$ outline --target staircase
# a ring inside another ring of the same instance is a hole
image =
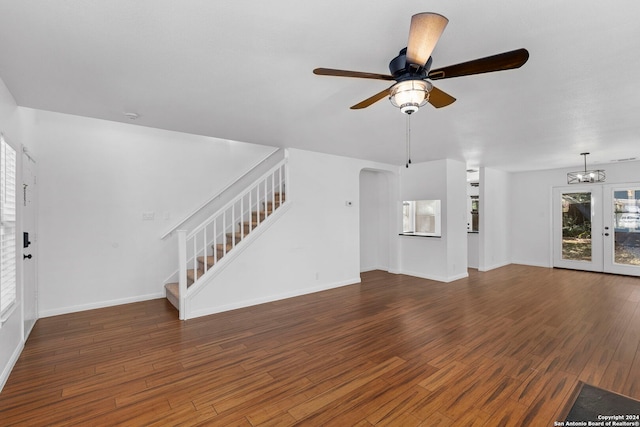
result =
[[[175,274],[178,279],[165,284],[165,293],[168,300],[179,310],[181,320],[189,317],[185,306],[186,301],[197,287],[206,285],[224,263],[229,262],[239,253],[238,247],[245,245],[259,234],[255,231],[267,224],[286,202],[285,189],[287,177],[287,159],[284,159],[214,214],[188,234],[186,230],[178,230],[179,271]]]

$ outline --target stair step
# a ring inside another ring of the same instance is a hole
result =
[[[249,234],[251,230],[255,229],[259,224],[256,219],[252,221],[245,221],[241,223],[241,227],[244,227],[244,231],[245,235]]]
[[[227,245],[229,245],[233,246],[233,240],[235,236],[235,244],[239,243],[242,239],[243,237],[241,232],[237,231],[236,233],[226,233],[227,242]],[[246,238],[246,233],[244,235]]]
[[[251,230],[249,227],[249,222],[247,221],[239,223],[238,224],[238,232],[236,233],[241,233],[243,228],[244,228],[244,237],[242,238],[246,238],[247,236],[251,231]],[[256,224],[258,223],[254,221],[254,224]],[[255,225],[254,226],[253,228],[255,228]]]
[[[225,252],[225,245],[226,247],[226,253],[230,252],[234,247],[234,245],[227,243],[226,245],[221,243],[215,245],[215,248],[218,252],[218,257],[220,258],[222,253],[223,255]]]
[[[252,220],[254,221],[258,220],[257,219],[259,215],[261,221],[265,219],[267,216],[272,214],[273,210],[272,209],[268,209],[266,212],[263,208],[263,210],[257,211],[253,211],[252,214]]]
[[[215,263],[215,257],[213,256],[208,256],[206,257],[207,269],[208,269],[212,267]],[[200,265],[203,267],[205,263],[205,257],[201,256],[197,258],[197,259]]]
[[[257,211],[253,211],[252,214],[251,221],[245,221],[239,224],[240,226],[244,226],[246,235],[250,230],[249,226],[250,224],[252,229],[259,225],[258,218],[259,216],[261,222],[263,221],[275,211],[285,200],[283,192],[281,202],[278,198],[279,193],[275,193],[275,201],[262,202],[263,208]]]
[[[252,217],[251,221],[244,221],[238,224],[245,229],[245,235],[249,233],[250,230],[249,226],[251,225],[251,229],[255,228],[262,222],[266,219],[273,214],[273,210],[270,205],[266,211],[268,215],[265,215],[265,210],[255,211],[252,212]],[[260,221],[258,221],[258,215],[260,215]],[[280,206],[277,204],[276,209]]]
[[[175,308],[179,310],[179,284],[177,283],[167,283],[169,284],[165,284],[165,291],[166,297],[169,301]]]
[[[189,286],[195,282],[196,277],[196,273],[194,269],[191,269],[187,270],[187,286]],[[204,270],[202,269],[198,269],[197,272],[197,278],[203,277],[201,276],[204,275]]]
[[[166,296],[172,303],[178,309],[179,293],[179,283],[169,283],[165,284]],[[187,269],[187,287],[191,286],[195,281],[195,269]],[[197,271],[197,279],[201,278],[205,273],[204,268],[198,268]],[[207,260],[209,263],[208,269],[214,264],[214,256],[207,256]],[[198,257],[198,262],[202,265],[204,261],[204,257]],[[219,256],[218,260],[221,258]]]
[[[180,296],[179,295],[179,284],[177,283],[168,283],[164,285],[166,290],[167,291],[172,295],[176,297]]]
[[[285,200],[280,201],[276,199],[274,202],[274,200],[266,202],[263,203],[263,207],[264,205],[267,209],[272,210],[277,209],[281,204],[285,202]]]

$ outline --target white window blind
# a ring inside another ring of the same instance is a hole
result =
[[[0,136],[0,317],[3,317],[8,310],[16,301],[16,255],[17,251],[16,230],[16,177],[17,173],[16,160],[16,151]]]

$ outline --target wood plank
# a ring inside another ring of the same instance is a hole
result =
[[[182,322],[169,302],[162,299],[39,319],[0,396],[0,420],[8,425],[87,425],[98,419],[110,425],[173,425],[288,426],[298,423],[310,425],[464,425],[473,426],[552,425],[578,380],[640,399],[640,282],[638,278],[513,265],[486,272],[470,271],[470,277],[447,284],[377,271],[362,273],[362,283]]]
[[[367,421],[374,425],[379,425],[383,423],[391,424],[397,421],[397,417],[401,414],[410,413],[424,401],[431,393],[421,387],[414,386],[407,389],[399,389],[397,394],[392,398],[372,409],[367,416]]]
[[[507,401],[504,405],[500,407],[489,416],[486,426],[507,427],[518,427],[523,426],[520,421],[525,415],[528,409],[527,406],[514,401]],[[540,425],[548,426],[549,424],[541,424]]]
[[[544,387],[528,407],[520,420],[520,425],[524,426],[535,425],[553,425],[554,421],[558,421],[555,417],[565,401],[569,398],[571,394],[578,382],[575,376],[568,374],[554,373],[549,375]]]
[[[331,390],[290,409],[289,412],[297,421],[307,417],[311,414],[320,411],[326,406],[337,399],[341,399],[347,394],[358,388],[362,387],[376,378],[393,369],[405,363],[405,361],[396,357],[373,367],[366,372],[347,383],[338,386]]]

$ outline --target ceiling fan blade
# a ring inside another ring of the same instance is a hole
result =
[[[529,53],[525,48],[512,51],[506,52],[495,55],[477,59],[470,61],[430,71],[428,75],[428,79],[435,80],[484,73],[519,68],[528,61]]]
[[[406,55],[408,63],[422,67],[426,64],[448,22],[447,18],[441,15],[434,13],[420,13],[412,16]]]
[[[449,105],[456,101],[456,98],[455,98],[443,91],[434,86],[429,94],[429,103],[436,108],[441,108]]]
[[[357,104],[353,105],[350,109],[361,109],[365,108],[386,97],[389,96],[389,92],[390,88],[387,88],[376,94],[364,100]]]
[[[395,80],[391,75],[380,74],[374,73],[362,72],[343,70],[324,68],[317,68],[313,70],[313,74],[320,75],[332,76],[345,77],[350,77],[371,79],[382,80]]]

